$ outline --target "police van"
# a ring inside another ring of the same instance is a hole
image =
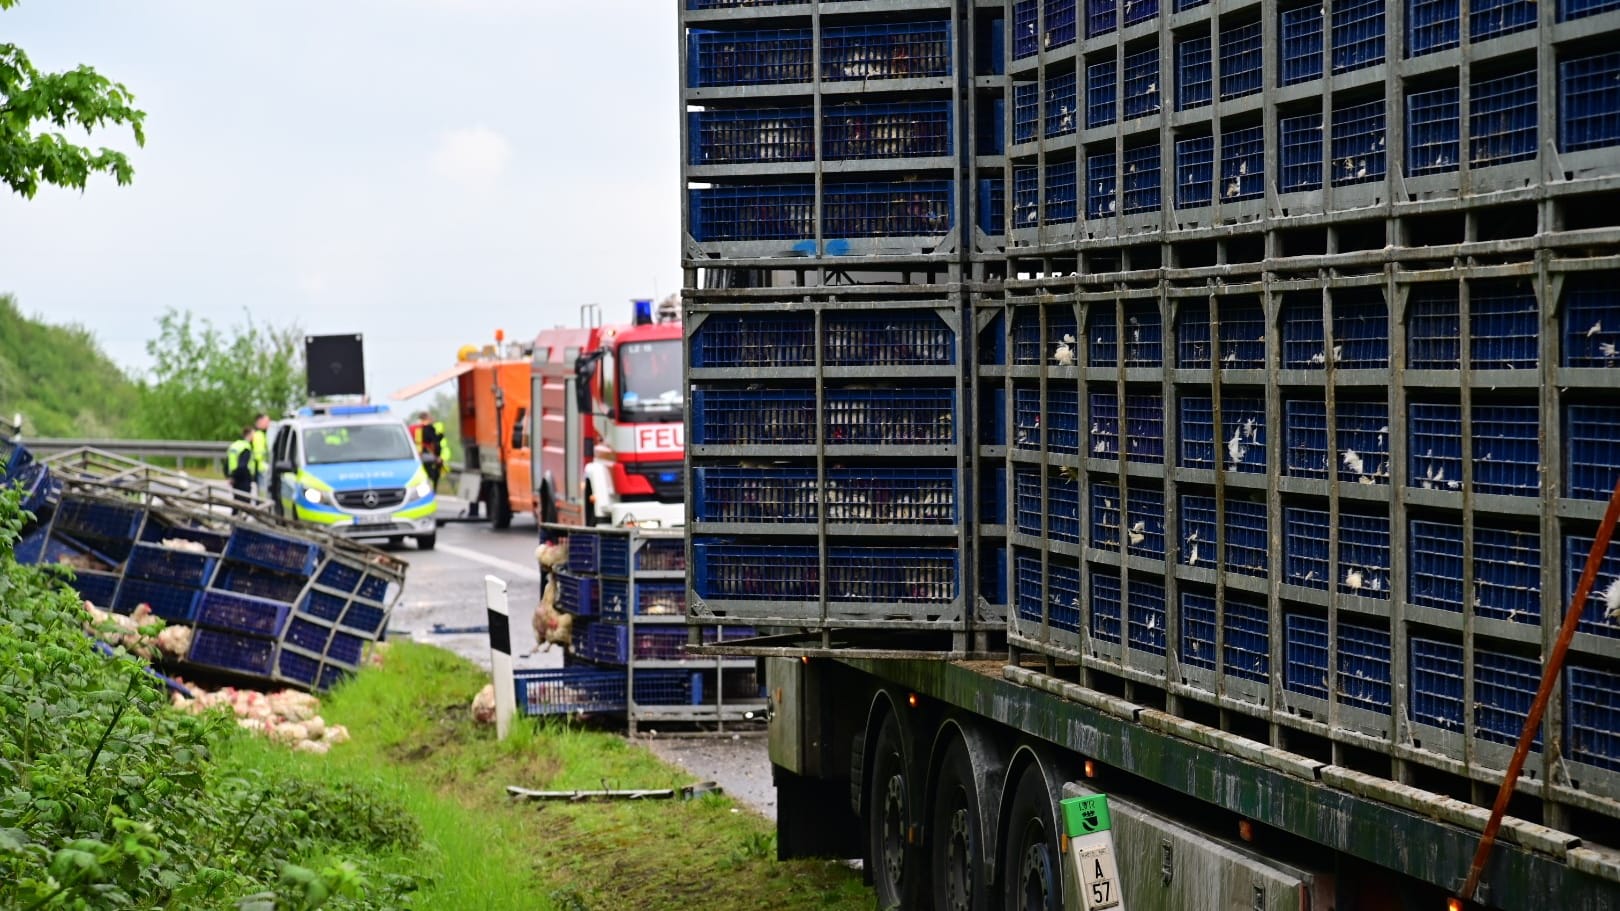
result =
[[[345,537],[384,539],[396,544],[411,536],[421,551],[436,545],[436,496],[406,425],[383,405],[361,404],[306,405],[273,426],[271,433],[271,476],[269,485],[278,514],[323,526]]]

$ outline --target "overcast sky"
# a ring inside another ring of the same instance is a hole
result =
[[[41,69],[62,70],[84,62],[128,86],[148,115],[146,147],[136,150],[127,133],[97,134],[100,142],[130,151],[137,175],[129,188],[100,177],[82,194],[44,187],[34,201],[0,195],[0,292],[14,292],[24,312],[90,327],[114,361],[138,371],[148,362],[144,347],[165,307],[185,309],[225,325],[241,322],[244,310],[277,323],[296,321],[307,333],[364,333],[369,387],[376,398],[451,365],[460,344],[487,341],[497,327],[516,339],[577,318],[579,304],[599,301],[611,320],[629,311],[629,298],[669,294],[680,286],[676,4],[664,0],[25,0],[0,16],[0,37],[24,48]]]

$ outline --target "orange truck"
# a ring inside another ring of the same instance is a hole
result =
[[[634,300],[631,323],[602,326],[596,307],[582,308],[580,326],[542,330],[531,343],[508,343],[498,331],[495,345],[463,347],[454,368],[393,394],[396,400],[408,399],[453,379],[457,384],[462,457],[459,492],[476,508],[485,509],[494,527],[508,528],[515,513],[528,512],[540,521],[588,525],[684,526],[683,454],[684,383],[679,303],[670,298],[655,308],[651,300]]]

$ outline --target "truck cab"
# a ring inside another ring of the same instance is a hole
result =
[[[271,489],[276,510],[284,516],[322,526],[345,537],[401,541],[413,537],[419,549],[432,549],[436,543],[437,498],[405,423],[382,405],[308,405],[274,425],[271,432]]]

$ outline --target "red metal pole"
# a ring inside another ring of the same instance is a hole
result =
[[[1545,665],[1539,687],[1494,803],[1491,816],[1481,838],[1460,895],[1465,902],[1472,900],[1495,842],[1509,799],[1513,792],[1542,718],[1554,684],[1595,581],[1602,556],[1608,548],[1616,524],[1620,519],[1620,481],[1617,482],[1570,605],[1566,612],[1559,636]]]

